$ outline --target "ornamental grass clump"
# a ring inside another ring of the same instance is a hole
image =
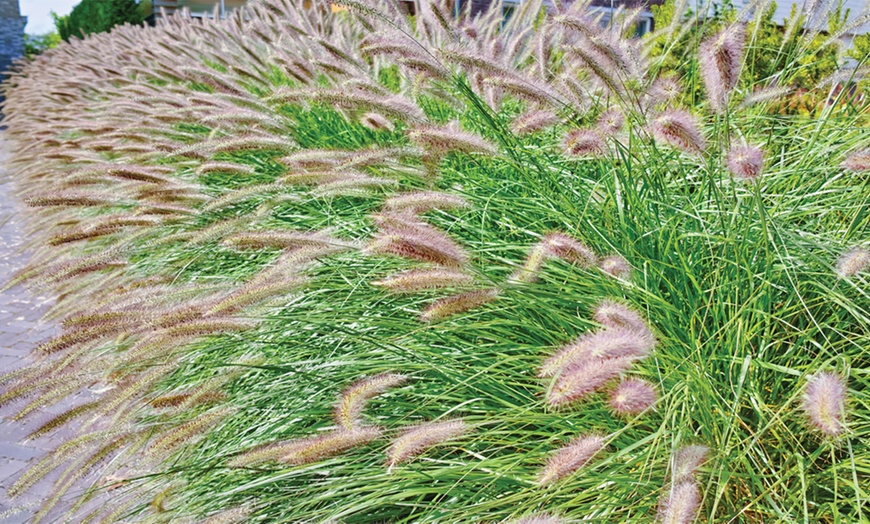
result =
[[[341,3],[257,0],[223,18],[165,16],[153,27],[125,26],[63,44],[15,67],[3,88],[9,175],[20,198],[31,262],[10,280],[57,299],[49,313],[59,332],[37,345],[33,364],[0,376],[0,403],[37,438],[70,437],[14,478],[9,494],[22,498],[42,478],[53,491],[31,521],[245,521],[391,523],[518,522],[779,522],[861,522],[867,515],[863,464],[868,463],[868,242],[865,65],[846,70],[837,35],[851,34],[861,18],[831,19],[830,36],[819,36],[823,4],[798,8],[782,30],[765,10],[701,5],[656,9],[653,32],[638,38],[643,12],[619,9],[605,17],[589,2],[520,1],[506,18],[502,3],[350,0]]]

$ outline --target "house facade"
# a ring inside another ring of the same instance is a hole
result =
[[[152,0],[153,13],[147,20],[152,26],[156,19],[160,18],[162,11],[169,15],[183,9],[188,9],[192,17],[200,18],[213,16],[216,7],[221,18],[222,18],[232,11],[246,5],[246,0]]]

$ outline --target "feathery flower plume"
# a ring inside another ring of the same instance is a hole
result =
[[[629,278],[631,273],[631,268],[627,261],[621,255],[611,255],[601,260],[599,266],[604,272],[614,277],[625,280]]]
[[[605,155],[606,149],[605,143],[601,135],[597,131],[584,129],[575,128],[567,132],[564,137],[562,143],[563,150],[568,156],[575,157],[601,157]]]
[[[501,73],[487,76],[483,81],[484,85],[492,86],[496,88],[528,102],[546,105],[552,104],[554,100],[558,99],[557,95],[547,84],[528,78],[524,78],[518,75],[507,74],[503,70]]]
[[[289,274],[282,276],[279,281],[271,282],[262,282],[255,280],[249,282],[220,300],[207,311],[207,315],[225,315],[235,313],[249,306],[273,299],[297,290],[308,282],[307,278],[300,276]]]
[[[181,445],[207,430],[223,419],[229,416],[235,412],[235,408],[222,408],[212,411],[210,411],[198,416],[192,420],[168,431],[155,440],[147,451],[148,454],[153,456],[166,454],[176,449]]]
[[[373,285],[383,287],[394,293],[412,293],[424,290],[446,288],[464,287],[473,284],[473,276],[455,270],[445,269],[424,269],[422,270],[410,270],[372,283]]]
[[[505,524],[565,524],[566,521],[560,518],[544,513],[540,513],[509,521]]]
[[[278,162],[290,168],[303,169],[328,169],[333,167],[344,161],[352,155],[353,151],[318,149],[307,149],[298,151],[278,159]]]
[[[601,324],[610,328],[621,328],[632,329],[644,333],[651,333],[649,327],[640,314],[629,307],[619,302],[610,300],[602,300],[596,307],[593,314],[593,319]]]
[[[870,170],[870,147],[856,152],[852,154],[843,161],[842,166],[845,168],[854,172],[861,172]]]
[[[731,173],[736,177],[752,182],[756,180],[761,173],[764,162],[764,154],[760,147],[745,145],[736,145],[731,148],[726,157],[726,165]]]
[[[265,248],[276,248],[283,249],[305,247],[320,247],[332,245],[346,245],[346,242],[328,236],[321,231],[309,232],[281,231],[263,231],[259,232],[253,232],[237,233],[226,238],[222,241],[223,245],[231,247],[260,249]]]
[[[716,113],[723,113],[727,107],[729,96],[738,83],[741,68],[745,38],[745,27],[741,24],[733,24],[702,43],[699,49],[699,60],[702,78],[708,97],[711,106]]]
[[[405,430],[393,442],[387,452],[389,468],[410,460],[432,447],[457,438],[463,435],[468,429],[467,425],[461,420],[449,420],[440,422],[428,422]]]
[[[563,260],[572,264],[577,264],[583,267],[588,267],[594,265],[598,259],[594,251],[584,244],[569,236],[560,232],[554,232],[545,236],[544,240],[548,246],[552,256]]]
[[[479,136],[460,129],[458,122],[454,121],[446,126],[441,127],[427,126],[418,126],[408,131],[408,137],[411,142],[428,150],[440,153],[448,153],[454,151],[469,153],[475,152],[493,154],[497,153],[497,148]]]
[[[609,404],[612,410],[619,415],[637,415],[649,409],[657,401],[657,394],[655,389],[649,382],[639,379],[626,379],[619,383],[609,394]]]
[[[701,501],[701,496],[697,484],[693,481],[683,481],[672,486],[669,493],[663,496],[660,502],[659,508],[658,521],[661,524],[690,524],[695,521]]]
[[[373,131],[394,131],[394,126],[391,121],[379,113],[371,112],[366,112],[360,118],[360,124]]]
[[[846,380],[839,374],[831,371],[819,372],[808,380],[803,399],[803,409],[813,427],[830,437],[838,437],[845,429]]]
[[[552,408],[568,404],[583,399],[597,390],[629,369],[638,358],[633,356],[622,357],[602,359],[598,358],[592,358],[584,360],[565,368],[558,377],[547,396],[547,402]]]
[[[863,271],[867,270],[870,265],[870,250],[863,247],[854,247],[839,257],[836,264],[836,272],[842,278],[848,278],[854,276]]]
[[[435,301],[422,312],[419,318],[421,322],[437,322],[445,319],[451,316],[469,311],[494,301],[499,296],[499,290],[495,288],[476,290],[463,293],[443,298]]]
[[[791,86],[771,86],[773,87],[764,88],[754,92],[745,97],[739,106],[742,109],[761,103],[769,102],[778,100],[791,93],[795,88]]]
[[[229,162],[211,161],[201,163],[195,170],[195,173],[200,176],[209,174],[218,173],[236,175],[253,175],[255,172],[255,168],[248,165]]]
[[[703,445],[694,444],[680,447],[674,454],[673,461],[673,469],[672,474],[673,482],[677,483],[688,480],[692,480],[696,471],[707,459],[709,448]]]
[[[356,382],[352,384],[342,392],[336,405],[334,417],[337,423],[345,429],[350,430],[362,425],[362,412],[368,400],[388,390],[401,384],[407,380],[407,376],[391,373],[382,373]]]
[[[335,455],[353,447],[365,444],[381,436],[381,431],[378,427],[358,427],[351,430],[341,429],[324,434],[295,441],[292,449],[288,449],[284,455],[280,457],[280,461],[298,465],[307,464]]]
[[[468,206],[467,202],[461,197],[444,193],[432,191],[417,191],[419,192],[406,193],[388,198],[385,202],[385,209],[396,211],[402,211],[406,210],[416,214],[424,213],[433,209],[448,210],[463,208]]]
[[[516,270],[509,278],[509,282],[524,283],[531,283],[537,280],[538,274],[547,258],[551,255],[550,247],[546,241],[535,245],[528,255],[522,268]]]
[[[285,184],[272,183],[268,184],[258,184],[227,192],[223,195],[208,202],[202,209],[204,211],[210,211],[220,209],[251,197],[258,197],[282,191],[286,189]],[[295,195],[285,195],[289,197],[294,197],[298,199]]]
[[[380,230],[366,249],[369,253],[393,255],[425,262],[430,262],[445,266],[463,266],[469,258],[462,248],[443,232],[425,223],[406,213],[386,213],[373,217]]]
[[[71,192],[54,192],[56,193],[39,194],[28,197],[25,201],[28,206],[34,207],[57,206],[92,206],[115,205],[119,204],[117,197],[102,195],[97,193]]]
[[[588,435],[576,438],[566,445],[555,452],[548,460],[540,474],[538,481],[539,485],[546,485],[571,475],[584,466],[604,447],[604,439],[596,435]]]
[[[366,190],[382,187],[393,186],[397,184],[397,181],[388,179],[366,176],[368,175],[347,175],[347,176],[320,184],[310,194],[320,196],[335,196],[346,195],[350,196],[361,195],[367,195]]]
[[[554,125],[558,123],[560,119],[555,113],[547,110],[532,110],[517,117],[511,124],[511,130],[518,135],[524,135],[533,133]]]
[[[603,135],[610,136],[621,131],[625,123],[625,115],[618,109],[615,108],[604,111],[599,117],[597,123],[597,130]]]
[[[170,336],[203,336],[231,332],[248,330],[256,327],[256,323],[251,321],[246,320],[223,318],[208,318],[210,319],[193,320],[177,324],[163,330],[163,334]]]
[[[540,377],[554,376],[562,370],[579,362],[603,358],[620,358],[624,357],[643,358],[651,352],[656,342],[649,329],[640,330],[629,328],[613,327],[583,335],[574,341],[564,346],[552,356],[543,362],[539,372]]]
[[[688,153],[699,154],[705,149],[706,145],[704,138],[700,131],[696,119],[688,112],[684,110],[670,110],[659,115],[652,124],[652,133],[656,139]]]

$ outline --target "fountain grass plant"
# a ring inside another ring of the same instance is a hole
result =
[[[99,480],[67,512],[73,520],[92,522],[652,522],[866,522],[870,516],[870,301],[866,253],[870,204],[867,187],[868,103],[835,88],[842,78],[818,87],[823,103],[813,118],[775,112],[807,61],[811,31],[790,50],[762,50],[746,27],[696,17],[661,28],[650,40],[632,39],[635,11],[626,11],[604,28],[582,1],[549,10],[530,0],[503,22],[500,3],[484,14],[452,16],[444,3],[419,1],[413,18],[392,2],[346,0],[338,13],[326,3],[263,0],[221,22],[172,16],[155,28],[124,27],[50,50],[20,68],[6,84],[8,136],[16,151],[9,162],[30,211],[33,262],[12,281],[54,290],[60,298],[50,315],[63,321],[64,333],[37,348],[37,363],[2,377],[2,402],[19,402],[22,419],[86,386],[101,397],[42,422],[35,437],[72,424],[81,434],[22,475],[9,492],[16,495],[53,470],[63,471],[37,520],[47,517],[80,476],[95,470]],[[782,52],[780,75],[758,82],[742,74],[741,64],[761,52]],[[699,84],[709,96],[690,108],[681,103]],[[702,50],[662,44],[685,40],[687,31]],[[663,65],[690,64],[682,78]],[[110,489],[96,510],[84,502]],[[867,73],[862,62],[847,81]]]

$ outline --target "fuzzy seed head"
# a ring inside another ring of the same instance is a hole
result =
[[[694,444],[684,446],[678,449],[674,454],[672,476],[675,483],[688,480],[692,480],[694,475],[697,470],[707,459],[709,448],[703,445]]]
[[[625,379],[610,392],[609,397],[609,404],[611,408],[616,414],[624,416],[640,414],[647,410],[654,405],[657,399],[657,393],[653,385],[644,380],[638,379]]]
[[[335,421],[347,431],[363,425],[362,412],[368,400],[384,392],[388,389],[399,385],[408,379],[405,376],[391,373],[383,373],[356,382],[344,390],[340,396],[335,411]]]
[[[508,521],[506,524],[566,524],[563,519],[547,514],[543,513],[541,514],[536,514],[528,516],[515,520]]]
[[[718,113],[724,112],[727,107],[730,95],[738,83],[742,62],[745,37],[745,31],[743,25],[735,24],[723,30],[701,44],[699,51],[699,60],[702,78],[710,104],[714,111]]]
[[[460,209],[468,206],[467,202],[459,196],[432,191],[421,191],[417,192],[402,194],[388,198],[385,202],[385,209],[393,211],[409,211],[415,214],[420,214],[434,209],[445,210]]]
[[[563,139],[563,149],[566,155],[570,157],[591,157],[595,158],[604,156],[606,149],[605,143],[601,135],[597,131],[584,129],[572,129],[566,133]]]
[[[425,423],[405,430],[399,437],[395,439],[387,452],[388,460],[388,466],[391,468],[401,463],[407,462],[432,447],[460,437],[469,430],[467,426],[462,420],[449,420],[449,421]]]
[[[582,361],[598,359],[631,357],[637,359],[643,358],[651,352],[655,344],[655,339],[649,330],[638,330],[634,328],[610,327],[603,330],[585,334],[574,341],[562,347],[552,356],[544,361],[539,372],[539,377],[546,377],[558,375],[561,371]]]
[[[593,313],[593,319],[603,325],[610,328],[619,328],[632,329],[644,333],[649,333],[650,330],[646,322],[640,314],[623,303],[611,300],[602,300],[596,307]]]
[[[535,281],[545,261],[550,255],[550,249],[545,241],[534,246],[527,257],[523,266],[512,274],[509,278],[509,282],[526,283],[530,283]]]
[[[597,128],[602,135],[609,136],[621,131],[625,123],[625,115],[618,109],[609,109],[601,114],[598,119]]]
[[[855,247],[843,254],[838,260],[836,266],[836,272],[842,278],[847,278],[852,277],[866,270],[870,267],[870,250],[863,247]]]
[[[843,167],[854,172],[862,172],[870,170],[870,148],[868,148],[854,153],[847,157],[842,164]]]
[[[762,171],[764,160],[764,154],[761,148],[754,146],[742,145],[738,145],[731,148],[726,157],[726,165],[730,172],[736,177],[740,179],[752,182],[756,180]]]
[[[350,430],[342,429],[323,434],[293,441],[289,447],[284,449],[285,454],[278,460],[284,462],[298,465],[312,463],[333,456],[353,447],[365,444],[381,436],[381,429],[374,427],[358,427]]]
[[[412,270],[389,277],[383,280],[373,282],[373,285],[383,287],[394,293],[413,293],[433,289],[466,287],[471,285],[474,279],[471,275],[450,269],[425,269],[423,270]]]
[[[660,502],[658,523],[662,524],[690,524],[695,521],[701,501],[701,496],[698,487],[694,481],[683,481],[672,486],[670,492],[662,497]]]
[[[700,154],[706,147],[705,139],[699,130],[698,122],[691,114],[684,110],[672,110],[661,114],[652,124],[652,133],[657,140],[689,153]]]
[[[539,477],[538,484],[546,485],[571,475],[584,466],[604,447],[604,439],[595,435],[579,437],[555,452],[548,460]]]
[[[391,121],[379,113],[371,112],[367,112],[360,117],[360,124],[373,131],[393,131],[394,127]]]
[[[611,255],[601,260],[599,266],[604,272],[614,277],[625,280],[629,278],[631,273],[631,268],[627,261],[621,255]]]
[[[837,437],[845,431],[846,382],[842,376],[835,372],[826,371],[818,373],[809,380],[806,387],[803,400],[803,409],[813,427],[829,437]]]
[[[482,306],[495,300],[499,294],[499,290],[495,288],[471,291],[443,298],[435,301],[422,312],[419,318],[421,322],[427,323],[440,321],[457,314],[463,313]]]
[[[592,249],[581,242],[561,232],[555,232],[547,235],[544,240],[550,251],[550,256],[561,259],[569,263],[587,267],[593,266],[597,262],[598,258]]]
[[[602,387],[629,369],[636,360],[636,357],[621,357],[617,358],[592,358],[581,361],[564,369],[558,377],[547,396],[547,402],[552,407],[558,407],[582,400]]]
[[[559,117],[553,112],[546,110],[532,110],[516,118],[511,125],[511,130],[518,135],[524,135],[533,133],[552,126],[559,122]]]

